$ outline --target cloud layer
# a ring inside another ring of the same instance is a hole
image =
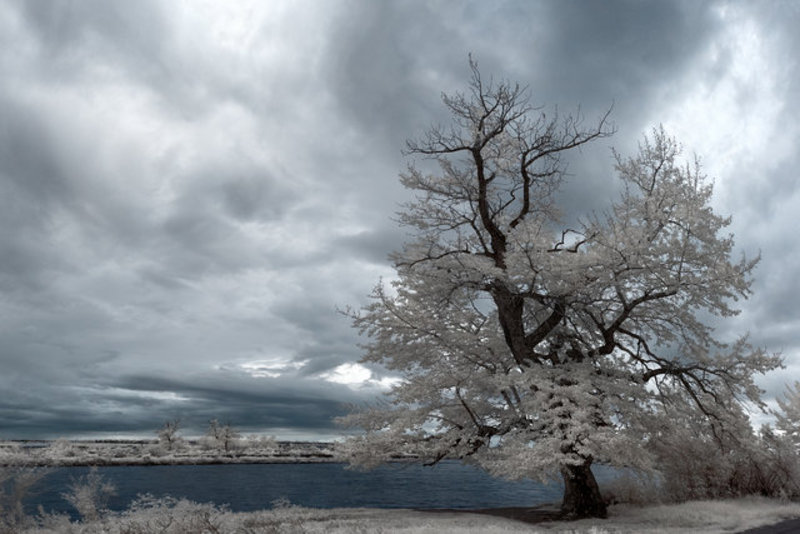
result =
[[[395,178],[405,164],[399,149],[431,124],[445,120],[438,94],[462,88],[467,78],[467,53],[473,53],[484,72],[529,84],[535,103],[580,110],[590,121],[612,106],[618,135],[584,151],[570,165],[571,177],[561,197],[568,214],[599,208],[615,196],[609,145],[631,152],[642,133],[660,122],[700,155],[716,182],[718,210],[732,215],[740,249],[763,257],[754,294],[739,317],[723,326],[733,332],[751,330],[754,342],[785,353],[789,370],[763,380],[773,396],[800,370],[799,240],[792,232],[800,197],[796,175],[800,92],[798,10],[792,3],[602,2],[255,2],[155,2],[91,1],[50,6],[19,0],[0,1],[0,382],[0,436],[147,435],[169,418],[181,417],[190,429],[216,417],[243,429],[291,437],[327,437],[340,432],[330,421],[350,404],[370,400],[391,380],[381,370],[358,367],[358,336],[335,308],[360,305],[379,278],[393,276],[385,255],[401,246],[405,232],[392,222],[392,215],[407,196]]]

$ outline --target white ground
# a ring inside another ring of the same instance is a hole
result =
[[[642,507],[624,506],[613,506],[610,511],[610,518],[606,520],[585,520],[573,522],[542,523],[534,526],[506,519],[475,514],[428,514],[421,512],[390,511],[384,512],[368,511],[365,516],[374,520],[375,531],[409,533],[407,534],[436,533],[502,533],[509,532],[574,533],[609,534],[626,533],[707,534],[736,532],[800,516],[800,503],[783,503],[772,500],[755,498],[702,502],[692,502],[676,505],[662,505]],[[342,530],[322,528],[319,532],[348,532],[347,526],[343,525]],[[365,524],[363,518],[358,523]]]
[[[640,507],[623,505],[610,507],[610,519],[547,523],[531,525],[508,519],[476,514],[452,514],[415,512],[395,510],[353,510],[351,515],[342,510],[336,511],[341,516],[318,522],[310,518],[303,525],[311,532],[395,532],[413,534],[429,534],[539,532],[544,534],[569,533],[611,534],[624,533],[707,534],[736,532],[800,516],[800,503],[785,503],[756,497],[722,501],[692,502],[675,505],[659,505]]]
[[[677,534],[714,533],[731,533],[800,516],[800,503],[790,503],[758,498],[650,506],[645,507],[615,506],[610,509],[610,519],[531,525],[507,519],[477,514],[455,513],[431,513],[403,510],[347,509],[326,510],[291,507],[253,513],[233,513],[186,501],[174,501],[167,506],[163,503],[118,514],[110,514],[101,520],[82,524],[71,524],[62,518],[47,527],[20,531],[41,534],[70,532],[78,534],[103,533],[114,534],[118,533],[143,534],[157,531],[176,534],[195,532],[266,532],[343,533],[469,534],[532,532],[545,534],[566,533],[574,534],[661,533]]]
[[[785,519],[800,517],[800,503],[786,502],[754,497],[714,501],[697,501],[671,505],[653,505],[645,507],[638,507],[623,505],[612,507],[609,519],[605,521],[595,520],[587,520],[570,523],[553,523],[536,527],[541,531],[548,532],[635,533],[695,534],[701,532],[707,534],[730,533],[779,522]]]

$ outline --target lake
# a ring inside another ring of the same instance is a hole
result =
[[[308,464],[248,464],[97,467],[98,473],[116,486],[117,494],[108,502],[111,510],[123,510],[140,494],[186,498],[196,502],[226,505],[233,511],[251,511],[269,508],[276,499],[288,499],[292,504],[318,508],[353,507],[398,508],[477,508],[527,506],[560,500],[563,486],[558,484],[545,485],[530,481],[511,482],[493,478],[478,468],[447,460],[434,467],[425,467],[414,464],[391,464],[366,472],[347,469],[345,465],[336,463]],[[26,505],[32,512],[41,504],[46,511],[65,512],[74,516],[74,509],[61,497],[73,480],[88,473],[88,467],[55,468],[41,481]],[[613,477],[614,470],[598,467],[595,471],[600,481]]]

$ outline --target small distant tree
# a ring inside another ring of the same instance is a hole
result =
[[[390,289],[379,283],[368,306],[352,315],[356,327],[371,338],[362,362],[380,364],[402,375],[402,381],[390,391],[387,404],[353,414],[343,421],[366,429],[351,448],[353,462],[370,466],[410,452],[433,464],[445,458],[463,458],[505,477],[562,478],[565,487],[562,510],[567,517],[606,516],[606,508],[590,466],[597,462],[621,466],[651,467],[654,457],[642,447],[660,405],[699,415],[719,433],[725,430],[727,403],[753,402],[763,406],[753,375],[779,367],[781,358],[751,347],[744,337],[729,345],[716,338],[706,318],[736,315],[732,302],[749,295],[756,260],[733,260],[733,236],[723,233],[730,220],[715,213],[711,206],[712,186],[696,163],[682,163],[680,146],[660,128],[644,139],[635,157],[616,156],[616,170],[621,180],[620,198],[603,213],[588,213],[574,225],[564,225],[556,203],[565,167],[561,156],[613,133],[605,115],[588,127],[579,116],[550,116],[529,104],[527,91],[515,83],[486,81],[473,61],[468,92],[442,96],[453,122],[430,129],[421,139],[407,142],[407,154],[433,160],[439,170],[428,174],[412,164],[400,181],[417,195],[399,213],[400,222],[415,231],[409,243],[392,257],[397,276]]]
[[[182,442],[182,438],[179,434],[181,426],[180,419],[173,419],[165,422],[157,432],[160,445],[166,450],[171,451],[178,447]]]
[[[209,421],[208,429],[206,434],[209,439],[215,446],[223,450],[227,453],[232,450],[240,437],[240,434],[234,429],[230,423],[222,424],[216,419],[213,419]]]
[[[207,431],[206,436],[215,442],[219,440],[222,432],[221,429],[222,426],[217,419],[211,419],[209,422]]]

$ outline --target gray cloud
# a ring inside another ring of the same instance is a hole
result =
[[[331,417],[377,393],[326,381],[325,374],[359,357],[358,337],[336,308],[361,305],[378,278],[391,276],[386,254],[401,247],[405,234],[391,219],[407,195],[395,178],[405,165],[401,152],[405,140],[446,119],[439,92],[461,89],[468,75],[467,54],[471,51],[485,74],[514,79],[530,87],[533,102],[565,115],[579,108],[588,125],[613,105],[617,135],[571,157],[561,200],[567,217],[605,207],[615,194],[610,145],[630,152],[645,129],[665,120],[713,152],[701,154],[718,175],[719,206],[732,213],[740,248],[763,256],[753,296],[740,317],[721,326],[727,332],[753,331],[753,341],[784,352],[791,365],[798,353],[796,297],[798,242],[792,234],[797,203],[798,63],[797,10],[788,4],[754,5],[686,2],[437,2],[298,4],[280,10],[263,3],[184,7],[156,2],[96,1],[54,5],[10,0],[0,5],[0,318],[0,387],[5,394],[0,402],[0,436],[21,437],[108,433],[149,435],[161,421],[178,415],[195,427],[213,416],[250,430],[332,435]],[[764,383],[774,396],[783,379],[769,376]]]

